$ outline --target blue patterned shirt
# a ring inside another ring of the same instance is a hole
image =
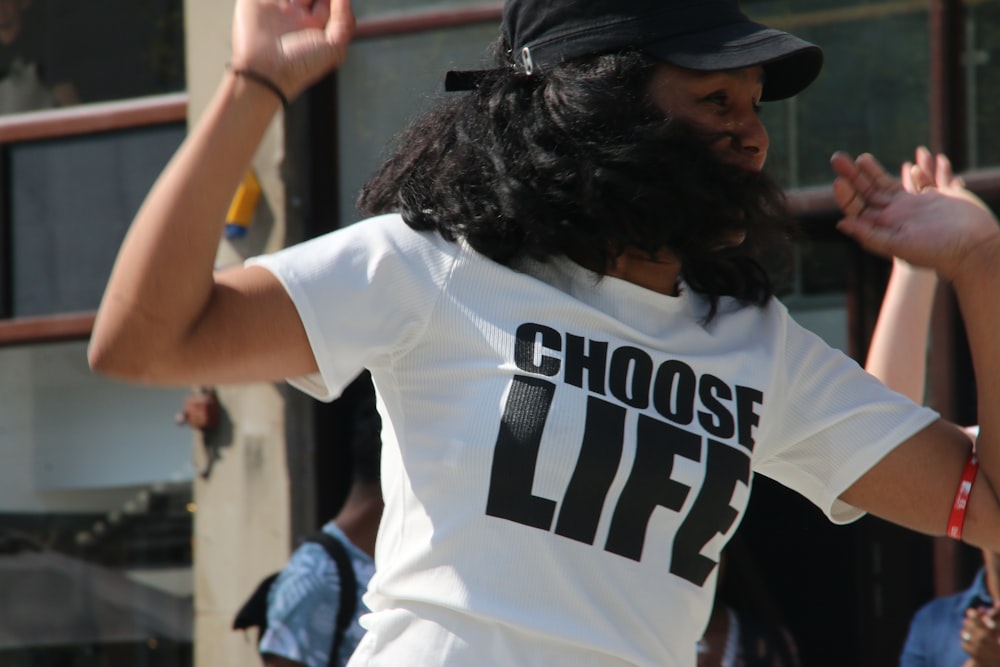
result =
[[[262,638],[259,647],[260,652],[273,654],[313,667],[328,667],[340,600],[340,581],[336,565],[322,545],[305,541],[294,553],[270,589],[268,603],[268,629]],[[335,524],[328,522],[322,530],[344,543],[352,563],[357,580],[358,599],[355,617],[345,632],[339,651],[338,666],[346,664],[365,631],[358,623],[358,616],[368,611],[361,598],[374,571],[374,563],[371,557],[352,544]]]
[[[900,667],[962,667],[970,657],[961,647],[960,634],[966,610],[970,608],[992,607],[993,601],[986,587],[984,570],[980,569],[971,587],[964,591],[953,595],[934,599],[919,609],[913,618],[900,660]]]

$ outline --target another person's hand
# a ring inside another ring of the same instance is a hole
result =
[[[349,0],[237,0],[232,29],[232,48],[231,63],[234,68],[252,70],[268,78],[280,87],[289,99],[294,98],[306,88],[338,66],[344,60],[355,26],[355,20]]]
[[[958,192],[965,189],[965,184],[961,177],[955,176],[950,160],[943,154],[934,155],[924,147],[918,147],[915,151],[915,160],[911,162],[904,162],[901,171],[901,184],[906,192],[919,193],[927,188],[936,187]]]
[[[993,244],[1000,246],[1000,226],[986,205],[965,187],[960,179],[953,176],[950,164],[943,156],[934,157],[925,151],[918,151],[916,162],[908,167],[904,176],[907,186],[891,176],[873,156],[864,153],[855,160],[843,152],[835,154],[830,163],[838,175],[834,183],[834,195],[845,217],[838,224],[838,228],[870,251],[888,257],[894,256],[916,265],[934,269],[945,279],[952,279],[960,272],[965,261],[981,248]]]
[[[991,609],[971,609],[967,611],[960,634],[961,648],[970,655],[970,660],[965,664],[971,667],[1000,667],[1000,633],[997,626],[997,619],[1000,614],[1000,610],[996,606]]]

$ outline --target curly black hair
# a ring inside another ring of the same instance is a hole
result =
[[[405,130],[392,153],[361,191],[357,208],[367,216],[397,211],[414,230],[434,230],[450,241],[463,237],[473,249],[506,266],[525,256],[542,260],[562,254],[603,275],[627,247],[653,256],[666,248],[680,260],[685,282],[711,302],[710,320],[722,295],[763,306],[775,292],[763,260],[774,266],[788,258],[793,225],[780,190],[768,177],[722,163],[709,148],[710,139],[689,126],[665,117],[648,96],[649,81],[659,61],[639,52],[608,54],[576,61],[530,76],[515,71],[501,42],[501,68],[485,73],[474,91],[453,95]],[[745,232],[745,241],[737,247],[725,241],[736,232]]]

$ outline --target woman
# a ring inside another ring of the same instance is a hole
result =
[[[212,266],[226,206],[279,102],[294,96],[343,60],[354,22],[347,0],[237,0],[230,73],[139,211],[120,252],[96,321],[89,354],[94,370],[125,380],[161,384],[228,383],[288,378],[317,397],[331,398],[364,367],[371,369],[383,419],[383,514],[362,641],[350,665],[625,665],[692,666],[711,606],[719,553],[743,516],[753,472],[771,476],[806,496],[839,522],[870,512],[913,529],[942,535],[970,447],[960,430],[893,392],[789,319],[757,257],[786,235],[780,198],[761,173],[768,139],[756,113],[759,102],[796,94],[814,79],[822,62],[818,47],[746,20],[733,0],[699,2],[511,0],[504,11],[498,69],[451,77],[466,89],[416,127],[366,190],[362,204],[383,215],[217,275]],[[840,228],[870,249],[933,267],[956,284],[971,334],[986,404],[1000,402],[1000,361],[990,345],[999,314],[983,293],[999,283],[1000,233],[986,208],[945,184],[919,195],[905,193],[870,157],[837,156],[835,193],[846,215]],[[983,469],[962,522],[966,541],[998,546],[996,426],[984,420],[980,446]]]

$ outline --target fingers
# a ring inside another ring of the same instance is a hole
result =
[[[923,146],[916,148],[914,162],[905,162],[902,169],[903,188],[908,192],[918,193],[935,185],[935,157]]]
[[[967,609],[959,635],[963,648],[968,649],[974,641],[978,640],[983,631],[978,622],[978,612],[973,609]]]
[[[340,65],[346,56],[355,27],[355,19],[349,0],[286,0],[266,2],[257,0],[240,0],[238,7],[243,7],[243,14],[238,13],[234,28],[233,62],[237,62],[237,56],[249,62],[249,67],[268,73],[280,85],[289,98],[294,98],[307,87]]]
[[[885,169],[870,153],[863,153],[855,160],[861,176],[858,184],[864,187],[861,192],[868,205],[875,204],[885,206],[894,194],[901,189],[899,182],[891,175]]]
[[[945,187],[952,186],[955,179],[950,160],[943,154],[938,154],[936,157],[935,181],[939,187]]]
[[[833,193],[838,206],[847,217],[856,217],[860,215],[865,206],[862,187],[858,185],[860,174],[854,159],[845,153],[837,151],[831,158],[831,166],[838,175],[833,184]]]
[[[866,251],[886,257],[896,257],[913,265],[934,270],[947,281],[968,274],[966,259],[984,243],[1000,241],[1000,225],[988,207],[967,189],[933,184],[936,178],[956,180],[949,163],[920,150],[913,165],[902,175],[909,187],[922,189],[922,193],[909,192],[870,155],[862,155],[855,159],[839,152],[830,159],[837,176],[833,184],[834,197],[844,216],[837,224],[838,230],[859,243]]]
[[[998,632],[998,613],[1000,613],[996,604],[989,608],[980,608],[979,619],[982,624],[990,633],[993,638],[1000,641],[1000,632]]]
[[[904,178],[904,188],[912,192],[920,192],[930,187],[960,189],[965,187],[964,179],[954,174],[953,166],[949,158],[943,153],[932,154],[927,148],[921,146],[916,149],[915,167],[908,167],[911,163],[904,164],[904,170],[908,168],[912,170],[908,177],[912,184],[907,184],[907,178]]]
[[[935,159],[934,155],[924,146],[919,146],[915,152],[915,162],[917,166],[923,173],[928,180],[928,186],[933,185],[936,172]]]
[[[917,165],[921,174],[919,181],[914,184],[918,186],[914,191],[919,192],[926,188],[933,187],[943,188],[951,186],[955,180],[950,160],[943,153],[933,154],[925,147],[921,146],[917,148],[915,153]]]
[[[905,191],[910,192],[916,192],[919,186],[916,183],[919,176],[919,169],[911,162],[907,161],[903,163],[900,172],[900,177],[902,185]]]
[[[931,154],[928,149],[921,147],[916,150],[921,168],[933,179],[928,187],[933,186],[940,188],[953,187],[953,188],[964,187],[964,181],[954,175],[952,163],[944,153]]]
[[[356,25],[356,19],[352,9],[350,0],[321,0],[314,3],[318,6],[323,6],[323,11],[328,13],[326,33],[330,43],[346,50],[347,45],[353,36]]]
[[[880,163],[871,154],[863,154],[854,159],[839,151],[831,159],[831,165],[838,175],[833,184],[834,198],[845,217],[837,225],[839,230],[857,241],[864,247],[879,254],[890,255],[889,249],[897,232],[897,225],[881,220],[881,214],[896,196],[904,191],[901,183],[887,173]],[[913,177],[924,178],[918,174],[919,168],[915,166],[904,178],[912,184]]]
[[[964,181],[955,175],[950,160],[944,154],[933,154],[926,148],[922,146],[916,149],[914,162],[904,162],[901,168],[899,181],[895,180],[872,155],[865,153],[854,159],[842,152],[835,153],[831,160],[831,164],[838,177],[834,184],[834,193],[839,207],[849,218],[865,215],[888,205],[897,192],[901,190],[913,193],[919,193],[931,188],[946,189],[964,189]]]
[[[998,640],[997,625],[991,612],[984,609],[967,609],[959,636],[963,650],[971,654],[987,654],[993,656],[1000,656],[1000,644]]]
[[[833,193],[838,206],[845,216],[852,217],[859,217],[865,206],[864,201],[860,195],[854,188],[849,180],[843,177],[838,177],[833,184]]]
[[[860,217],[888,205],[894,195],[903,189],[900,182],[893,178],[873,156],[865,153],[852,160],[846,153],[838,152],[831,157],[831,165],[838,176],[834,183],[834,195],[839,207],[847,217]],[[912,176],[906,176],[907,180],[912,180]]]
[[[946,187],[954,189],[966,189],[966,183],[962,177],[954,174],[952,164],[947,156],[943,154],[938,154],[937,159],[937,173],[936,180],[939,187]]]

